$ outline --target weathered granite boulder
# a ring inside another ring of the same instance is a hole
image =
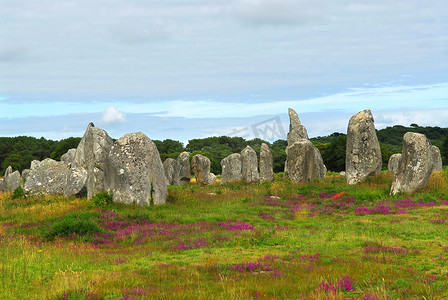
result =
[[[258,161],[256,152],[249,146],[245,146],[247,147],[241,151],[242,173],[242,180],[248,182],[255,182],[259,180],[258,165]]]
[[[320,153],[318,149],[314,146],[310,140],[302,139],[289,146],[286,149],[287,158],[286,167],[288,170],[288,176],[291,181],[300,182],[312,182],[316,180],[323,180],[326,173],[326,168]]]
[[[36,169],[40,163],[40,161],[38,160],[33,160],[31,163],[30,169],[33,170],[31,169]]]
[[[4,192],[4,179],[2,178],[0,178],[0,192]]]
[[[166,181],[168,185],[180,185],[179,176],[179,170],[178,161],[172,158],[167,158],[163,163],[164,170]]]
[[[381,172],[382,162],[381,152],[374,125],[374,119],[370,110],[368,109],[356,114],[350,118],[347,132],[346,153],[346,179],[348,184],[356,184],[363,181],[368,177],[377,175]]]
[[[240,154],[238,153],[234,153],[221,160],[222,171],[221,178],[221,183],[223,184],[230,181],[234,181],[241,180],[242,166],[242,159]]]
[[[398,165],[401,158],[401,154],[399,152],[398,154],[394,154],[389,158],[388,165],[388,172],[393,173],[398,169]]]
[[[3,189],[6,192],[12,192],[21,185],[21,177],[20,172],[16,170],[13,173],[11,165],[6,170],[4,178]]]
[[[403,136],[403,148],[401,158],[399,161],[398,167],[394,175],[391,190],[392,195],[402,192],[410,194],[426,185],[434,167],[434,156],[431,143],[427,137],[423,134],[408,132]]]
[[[273,166],[273,156],[271,151],[268,145],[264,143],[262,143],[260,153],[260,180],[263,182],[269,182],[273,180],[274,179]]]
[[[188,152],[181,152],[177,159],[178,165],[178,174],[179,178],[178,178],[180,185],[185,185],[190,183],[191,176],[190,163],[189,156]]]
[[[301,124],[297,114],[291,107],[289,110],[290,126],[288,136],[288,145],[286,149],[285,175],[292,181],[303,182],[318,180],[323,180],[325,176],[326,170],[323,160],[319,151],[309,140],[307,132],[304,126]]]
[[[83,168],[75,162],[71,162],[73,163],[67,164],[68,168],[67,182],[64,187],[64,195],[69,196],[75,195],[79,197],[83,197],[87,196],[87,184],[88,174],[87,170]]]
[[[105,162],[109,153],[110,149],[113,144],[113,140],[107,133],[107,132],[94,126],[91,122],[87,127],[86,131],[77,148],[74,161],[87,171],[87,196],[90,200],[96,192],[100,192],[105,190],[104,185],[104,174]]]
[[[63,194],[65,186],[66,185],[69,171],[69,167],[67,164],[53,160],[53,159],[48,158],[40,162],[33,161],[29,173],[25,182],[23,188],[25,192],[35,193],[54,194]]]
[[[216,183],[217,179],[217,177],[214,173],[210,173],[210,184]]]
[[[127,133],[116,141],[110,149],[109,154],[105,160],[104,168],[105,188],[106,190],[113,193],[113,201],[126,204],[134,204],[142,206],[165,204],[168,193],[164,170],[156,145],[143,132]]]
[[[288,146],[294,145],[293,144],[297,141],[298,141],[302,139],[309,139],[306,128],[302,125],[298,116],[294,109],[290,108],[289,107],[288,111],[290,122],[289,131],[287,135],[287,140]]]
[[[67,164],[71,164],[72,163],[75,161],[76,153],[77,149],[76,148],[72,148],[67,151],[67,153],[66,153],[61,156],[61,161]]]
[[[442,171],[443,169],[442,159],[441,155],[440,150],[437,146],[433,145],[432,148],[433,157],[434,163],[433,172]]]
[[[213,183],[213,179],[210,172],[210,159],[205,156],[198,154],[193,156],[192,161],[192,168],[195,175],[196,181],[196,183],[205,184],[211,184]]]

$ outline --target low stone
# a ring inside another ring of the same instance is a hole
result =
[[[63,154],[61,157],[61,161],[67,164],[71,164],[72,163],[75,161],[76,153],[76,148],[72,148],[67,151],[67,153]]]
[[[152,203],[155,205],[165,204],[168,193],[164,170],[156,145],[142,132],[130,133],[123,136],[114,143],[105,162],[105,187],[107,191],[113,193],[113,201],[118,203],[131,204],[135,204],[141,206],[148,206]]]
[[[395,173],[398,168],[399,162],[401,158],[401,154],[397,153],[399,154],[394,154],[389,158],[388,165],[388,172],[393,173]]]
[[[20,172],[16,170],[13,173],[11,165],[6,170],[4,178],[4,184],[3,182],[4,188],[2,189],[6,192],[12,192],[19,187],[21,183],[21,179]]]
[[[213,183],[213,179],[210,172],[210,159],[202,155],[198,154],[193,156],[192,161],[192,168],[195,175],[196,181],[196,183],[209,185]]]
[[[443,169],[442,159],[441,155],[440,150],[437,146],[433,145],[432,148],[433,157],[434,163],[433,172],[442,171]]]
[[[350,119],[347,131],[346,154],[346,179],[348,184],[352,185],[364,181],[367,177],[377,175],[381,172],[382,164],[382,159],[381,152],[374,125],[374,120],[371,111],[367,109],[356,114]]]
[[[241,151],[242,171],[242,180],[248,182],[255,182],[259,181],[258,166],[258,161],[256,152],[249,146],[245,146],[247,147]]]
[[[401,192],[410,194],[424,187],[427,183],[434,167],[434,156],[431,143],[427,137],[424,134],[409,132],[403,136],[403,148],[401,158],[399,161],[398,167],[394,175],[391,190],[391,194],[394,195]]]
[[[179,184],[181,185],[185,185],[190,183],[191,175],[190,165],[190,161],[188,152],[181,152],[177,159],[179,171],[178,169],[178,176]]]
[[[301,139],[290,146],[286,147],[287,159],[286,166],[288,171],[288,175],[291,181],[300,182],[312,182],[316,180],[323,180],[326,173],[326,168],[324,164],[319,150],[313,145],[311,141],[305,139]]]
[[[26,169],[22,171],[22,186],[24,186],[30,171],[30,169]]]
[[[268,182],[273,181],[274,177],[273,168],[273,156],[271,150],[270,150],[268,145],[264,143],[262,143],[260,151],[260,180],[263,182]]]
[[[67,164],[53,160],[53,159],[48,158],[40,162],[33,161],[32,165],[25,182],[23,188],[25,192],[33,193],[56,194],[63,194],[65,186],[67,182],[69,170],[69,166]]]
[[[221,160],[222,173],[221,176],[221,183],[223,184],[227,182],[241,180],[242,159],[240,154],[238,153],[234,153]]]
[[[345,171],[341,171],[339,174],[340,176],[344,176],[345,177],[346,176],[346,172]]]
[[[4,192],[4,179],[2,178],[0,178],[0,192]]]

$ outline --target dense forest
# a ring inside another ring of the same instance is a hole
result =
[[[221,168],[220,161],[230,154],[240,152],[249,144],[259,155],[261,145],[264,141],[270,146],[274,159],[274,172],[283,172],[286,158],[285,149],[288,143],[284,140],[280,140],[270,143],[257,138],[249,140],[239,137],[232,137],[222,136],[191,140],[184,146],[181,142],[171,139],[161,140],[154,140],[163,162],[167,157],[176,158],[182,151],[188,151],[190,155],[201,154],[211,158],[211,172],[221,175]],[[58,141],[48,140],[44,138],[38,138],[23,136],[17,137],[0,137],[0,172],[2,176],[8,166],[12,166],[14,170],[22,171],[30,166],[32,160],[41,160],[48,158],[59,160],[62,155],[72,148],[76,148],[81,138],[72,137]],[[433,144],[439,147],[441,151],[444,165],[448,164],[448,128],[432,127],[422,127],[412,123],[410,127],[397,125],[376,131],[380,143],[383,159],[383,168],[387,168],[387,162],[392,154],[401,152],[403,134],[407,132],[416,132],[425,134]],[[336,132],[327,136],[311,138],[312,143],[320,150],[325,164],[328,170],[337,172],[345,170],[345,151],[346,135]]]

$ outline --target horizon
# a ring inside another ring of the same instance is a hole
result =
[[[371,109],[377,130],[393,125],[448,126],[448,3],[440,0],[431,0],[424,3],[414,0],[398,3],[382,0],[370,4],[347,0],[336,3],[328,0],[226,0],[206,1],[156,0],[151,2],[115,0],[111,3],[103,0],[56,1],[46,0],[41,2],[0,0],[0,19],[5,22],[0,28],[0,136],[30,136],[56,140],[82,136],[88,123],[93,122],[116,139],[128,132],[142,131],[154,140],[172,139],[181,141],[212,136],[258,137],[264,134],[272,138],[286,136],[289,123],[287,112],[289,106],[295,110],[311,137],[326,136],[334,132],[345,133],[351,116],[365,109]],[[269,131],[269,121],[279,132]]]

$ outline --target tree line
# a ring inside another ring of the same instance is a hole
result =
[[[168,158],[176,158],[181,152],[186,151],[191,155],[200,154],[207,156],[211,161],[211,172],[221,175],[221,168],[220,161],[228,155],[241,152],[247,145],[251,146],[259,155],[262,142],[268,144],[273,154],[273,163],[274,173],[283,172],[286,155],[285,151],[287,144],[286,140],[278,140],[271,143],[258,138],[249,140],[239,137],[220,136],[189,140],[188,144],[184,146],[181,142],[172,139],[158,140],[153,140],[159,151],[162,161]],[[76,148],[82,138],[72,137],[58,141],[48,140],[44,138],[38,138],[23,136],[16,137],[0,137],[0,172],[2,176],[8,166],[12,166],[14,170],[22,171],[29,168],[32,160],[42,160],[46,158],[60,160],[62,155],[72,148]],[[403,135],[408,131],[426,134],[433,144],[440,148],[444,165],[448,164],[448,128],[432,127],[422,127],[412,123],[410,127],[397,125],[376,131],[380,144],[383,160],[383,168],[387,168],[388,160],[392,154],[401,152]],[[325,164],[328,170],[337,172],[344,171],[345,164],[346,134],[336,132],[327,136],[311,138],[312,143],[320,150]]]

